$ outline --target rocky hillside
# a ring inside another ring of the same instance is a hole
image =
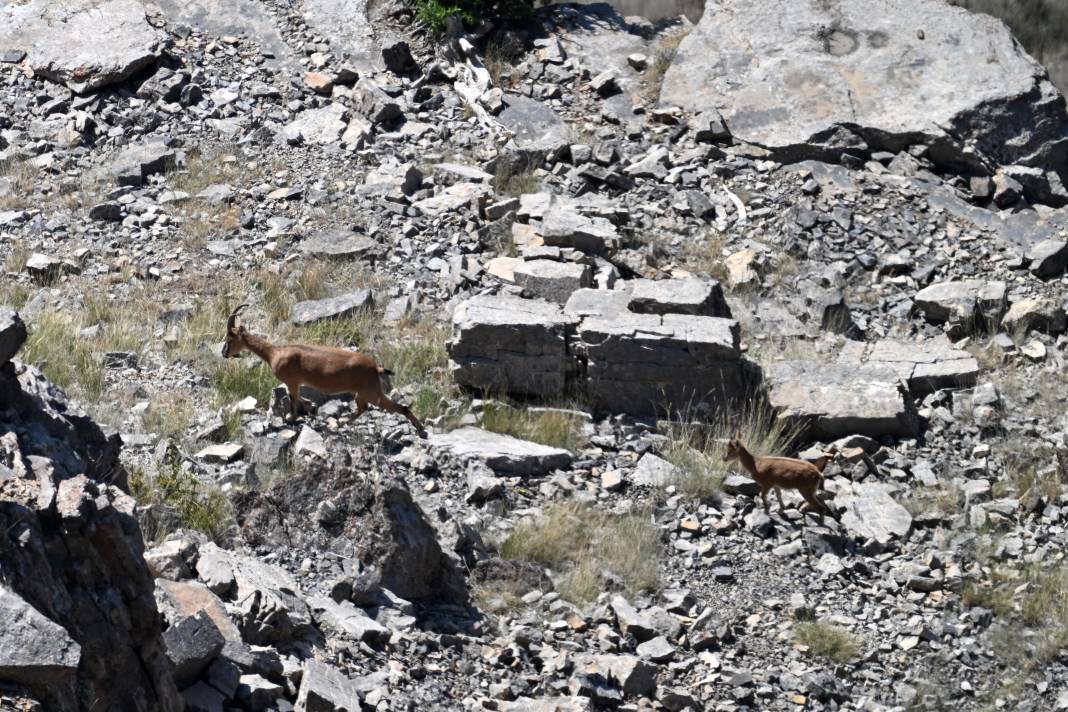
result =
[[[0,6],[0,621],[0,710],[127,710],[814,710],[1067,709],[1068,325],[1068,118],[1064,98],[1000,22],[936,0],[721,0],[696,21],[625,16],[606,5],[541,7],[523,22],[428,28],[424,3],[335,0],[29,0]],[[314,343],[368,352],[392,372],[386,385],[430,430],[424,440],[403,417],[304,387],[305,416],[289,422],[290,396],[257,357],[222,358],[228,315],[244,303],[239,323],[274,342]],[[755,452],[827,463],[819,495],[832,516],[816,518],[792,489],[769,498],[725,448],[734,435]]]

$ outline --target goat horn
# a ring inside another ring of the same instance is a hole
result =
[[[227,325],[227,329],[230,330],[234,328],[237,316],[243,309],[249,306],[247,303],[240,305],[234,309],[231,313],[228,318]]]

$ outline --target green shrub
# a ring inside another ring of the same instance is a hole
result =
[[[154,475],[150,475],[141,470],[134,471],[129,478],[130,492],[140,505],[158,507],[168,510],[182,527],[202,532],[217,542],[221,541],[232,524],[233,519],[229,501],[226,496],[218,487],[205,485],[196,479],[194,475],[181,469],[181,464],[175,461],[165,465]],[[170,532],[162,530],[151,533],[149,538],[158,540]]]
[[[471,27],[478,25],[481,21],[496,18],[508,21],[523,20],[533,13],[533,0],[417,0],[417,15],[436,33],[441,33],[444,29],[447,18],[454,15],[459,16],[466,26]]]

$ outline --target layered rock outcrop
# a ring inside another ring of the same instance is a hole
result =
[[[143,542],[135,515],[135,502],[121,489],[125,479],[118,457],[119,440],[105,435],[96,424],[71,404],[38,370],[5,358],[0,365],[0,579],[0,681],[20,686],[52,711],[99,709],[177,712],[182,706],[161,641],[162,619],[155,604],[153,582],[143,558]],[[18,348],[26,332],[16,326],[3,329],[4,354]],[[1,320],[14,325],[18,318],[9,314]]]

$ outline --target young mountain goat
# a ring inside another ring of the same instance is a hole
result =
[[[406,406],[396,403],[385,395],[382,389],[381,376],[392,373],[379,366],[373,358],[364,354],[323,346],[294,344],[286,345],[273,345],[263,338],[249,332],[244,325],[237,325],[237,316],[248,304],[241,304],[228,317],[225,343],[222,349],[222,356],[228,358],[237,357],[245,350],[252,352],[266,363],[281,382],[286,385],[290,398],[290,418],[297,419],[300,386],[306,384],[326,394],[350,393],[355,396],[357,407],[355,415],[360,416],[370,404],[402,415],[410,421],[421,437],[427,437],[424,427]]]
[[[810,506],[817,511],[820,523],[824,522],[824,513],[834,515],[830,509],[817,495],[817,491],[823,489],[823,470],[827,463],[835,457],[834,453],[827,453],[814,463],[797,459],[782,457],[755,457],[745,448],[737,436],[729,441],[724,461],[738,461],[750,474],[761,490],[761,496],[765,510],[768,509],[767,493],[769,489],[774,489],[780,508],[780,512],[784,512],[785,508],[781,495],[781,489],[793,489],[798,491]]]

